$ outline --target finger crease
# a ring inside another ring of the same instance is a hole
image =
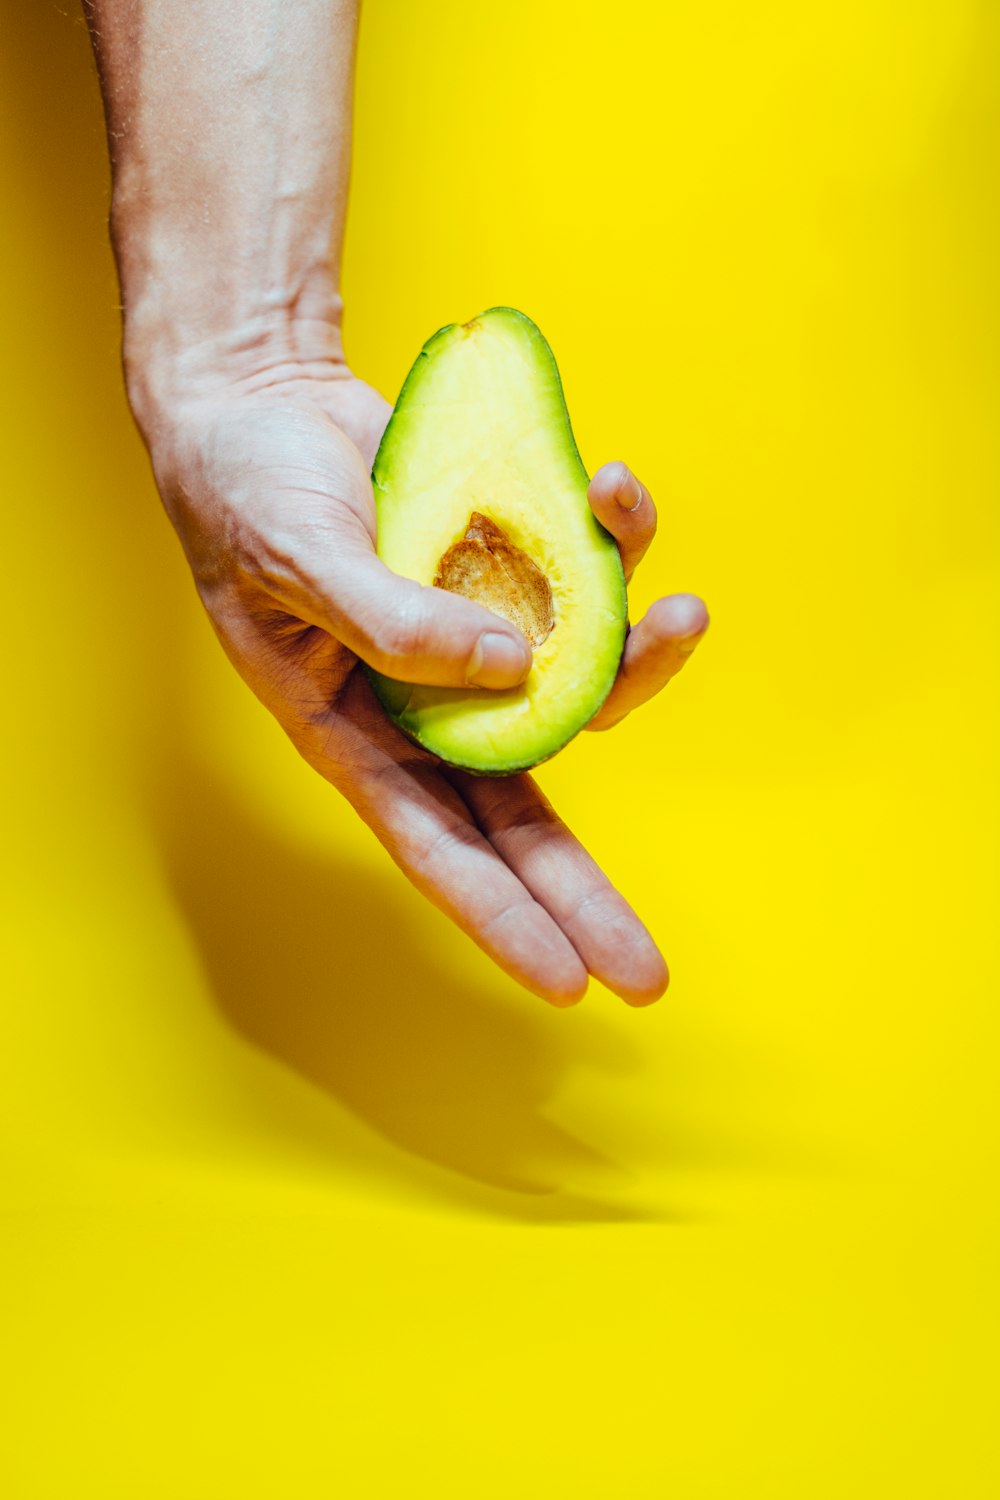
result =
[[[441,850],[456,845],[471,849],[480,845],[480,836],[475,830],[458,827],[443,830],[426,846],[418,853],[412,864],[413,876],[420,877]]]

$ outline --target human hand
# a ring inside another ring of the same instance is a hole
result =
[[[258,378],[202,392],[146,429],[160,490],[186,550],[201,597],[231,662],[314,768],[344,794],[412,882],[518,981],[557,1006],[581,999],[591,973],[632,1005],[649,1004],[667,987],[667,967],[644,926],[526,774],[500,779],[474,777],[447,766],[403,737],[380,708],[358,659],[397,679],[442,685],[464,685],[478,665],[477,684],[500,689],[522,680],[530,666],[530,650],[516,629],[465,598],[398,578],[375,557],[375,511],[369,473],[390,406],[343,367],[332,363],[304,377]],[[629,634],[616,684],[589,728],[607,729],[655,693],[681,668],[709,623],[703,603],[689,594],[659,600]],[[628,578],[651,542],[657,521],[651,497],[623,463],[600,468],[587,492],[596,516],[617,540]],[[493,649],[477,656],[477,643],[485,631]]]
[[[413,882],[519,981],[558,1005],[581,998],[589,971],[633,1004],[654,1000],[666,984],[666,966],[644,927],[526,776],[481,781],[445,767],[405,739],[380,710],[358,657],[389,676],[430,684],[512,687],[531,668],[528,645],[514,628],[465,598],[396,578],[377,560],[370,468],[390,408],[346,370],[340,337],[339,267],[350,158],[351,87],[357,7],[353,0],[212,0],[88,0],[87,11],[102,83],[113,169],[111,228],[122,291],[125,370],[131,404],[151,452],[161,493],[187,551],[202,598],[231,661],[315,768],[345,794]],[[708,622],[702,604],[687,595],[659,601],[628,637],[619,678],[592,727],[609,727],[676,673]],[[610,465],[594,476],[589,495],[598,517],[618,541],[629,573],[653,536],[653,504],[622,465]]]

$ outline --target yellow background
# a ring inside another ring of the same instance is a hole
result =
[[[256,1500],[256,1496],[907,1497],[993,1496],[996,1309],[996,571],[1000,13],[991,0],[477,5],[370,0],[361,32],[355,181],[346,264],[349,355],[391,397],[430,331],[503,301],[535,316],[557,352],[584,461],[627,458],[661,501],[662,536],[636,584],[636,608],[677,587],[704,591],[715,621],[702,653],[662,698],[611,736],[584,737],[539,775],[544,787],[664,941],[675,983],[661,1006],[635,1014],[595,985],[581,1009],[558,1014],[518,990],[408,887],[347,808],[301,762],[224,662],[197,604],[121,396],[102,124],[84,28],[73,8],[39,0],[5,8],[3,177],[4,821],[2,1368],[0,1487],[15,1500]]]

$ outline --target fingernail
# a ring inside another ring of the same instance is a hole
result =
[[[629,471],[627,480],[618,491],[616,496],[619,506],[628,513],[635,511],[641,503],[643,498],[642,487],[634,474]]]
[[[687,624],[687,628],[683,633],[675,636],[676,650],[683,656],[690,655],[702,641],[709,626],[710,619],[703,601],[696,595],[674,595],[671,600],[675,616],[680,612],[679,623]]]
[[[469,685],[495,689],[508,688],[518,685],[526,676],[531,664],[531,652],[526,642],[522,645],[512,638],[497,632],[485,632],[478,640],[468,664],[466,680]]]
[[[688,635],[678,638],[676,642],[676,648],[679,654],[686,657],[693,653],[703,639],[708,627],[706,622],[703,626]]]

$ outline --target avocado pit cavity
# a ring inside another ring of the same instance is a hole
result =
[[[525,552],[513,544],[500,526],[479,512],[472,511],[466,533],[442,555],[434,581],[434,586],[465,596],[515,625],[535,649],[544,642],[554,627],[552,592],[547,577]]]

